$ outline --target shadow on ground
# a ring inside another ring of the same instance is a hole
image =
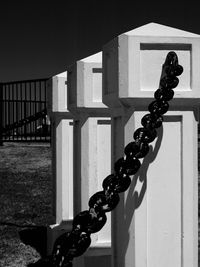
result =
[[[21,240],[25,245],[29,245],[35,249],[41,256],[42,257],[46,256],[47,246],[46,248],[47,232],[47,227],[43,226],[37,226],[33,228],[29,228],[19,231],[19,235]]]
[[[27,267],[51,267],[50,264],[49,258],[47,256],[47,245],[46,247],[47,241],[47,227],[43,226],[37,226],[33,228],[29,228],[19,231],[19,235],[21,240],[25,245],[29,245],[32,247],[40,254],[41,258],[37,262],[28,264]]]

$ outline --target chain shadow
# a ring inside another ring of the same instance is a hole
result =
[[[127,237],[123,238],[126,240],[122,247],[121,248],[121,253],[119,254],[123,255],[123,261],[125,258],[126,253],[128,246],[128,244],[130,239],[129,228],[136,209],[139,208],[142,203],[147,187],[147,172],[150,165],[155,159],[158,153],[161,143],[163,135],[163,127],[160,127],[157,131],[158,135],[154,148],[151,144],[149,152],[147,155],[144,159],[140,168],[140,169],[137,174],[133,177],[131,185],[129,189],[123,211],[124,213],[122,216],[124,229],[123,234]],[[49,261],[48,257],[44,257],[36,262],[28,264],[27,267],[50,267],[51,265],[50,261]],[[139,193],[136,189],[136,186],[138,182],[142,183],[142,187]],[[124,197],[124,195],[121,196],[121,202]]]
[[[0,226],[5,226],[17,228],[21,228],[23,230],[17,230],[20,240],[26,245],[28,245],[35,249],[40,255],[43,258],[45,258],[47,254],[47,227],[49,226],[38,225],[26,224],[22,224],[4,221],[0,221]],[[44,265],[44,263],[41,264],[37,263],[35,264],[31,263],[27,265],[28,267],[35,266],[47,267],[47,266],[51,267],[48,265]],[[40,260],[37,262],[41,262]]]
[[[4,221],[0,221],[0,226],[6,226],[18,228],[22,228],[22,230],[18,230],[18,234],[20,239],[25,245],[29,245],[35,249],[42,257],[46,255],[47,251],[47,246],[46,242],[47,238],[47,226],[40,225],[22,224]]]
[[[28,228],[21,230],[18,232],[20,239],[25,245],[29,245],[35,249],[41,256],[41,257],[45,257],[47,252],[47,248],[46,244],[47,238],[47,227],[45,226],[38,226],[36,227]]]
[[[163,136],[163,126],[156,130],[158,135],[154,148],[151,144],[149,152],[146,157],[145,157],[139,170],[136,175],[135,174],[133,178],[128,192],[123,209],[124,214],[121,216],[123,220],[123,226],[124,228],[123,235],[125,235],[123,245],[121,248],[121,252],[122,260],[124,265],[122,266],[125,266],[125,256],[127,252],[129,241],[131,237],[129,231],[134,214],[136,209],[138,209],[142,203],[143,200],[147,189],[147,172],[150,165],[155,159],[157,155],[160,148],[161,143]],[[142,185],[140,191],[137,190],[136,187],[138,183],[142,183]],[[124,195],[121,197],[124,198]]]

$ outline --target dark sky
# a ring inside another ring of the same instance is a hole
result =
[[[95,53],[101,51],[103,45],[118,35],[122,33],[151,22],[159,23],[194,33],[200,34],[200,19],[198,1],[194,4],[190,1],[157,1],[159,2],[136,0],[138,1],[91,0],[41,1],[22,0],[8,1],[1,1],[0,28],[0,82],[49,77],[58,73],[65,71],[67,65],[73,64],[77,60]]]

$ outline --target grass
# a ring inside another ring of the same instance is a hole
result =
[[[32,143],[28,144],[18,143],[5,143],[4,146],[0,147],[0,226],[0,267],[26,267],[29,263],[37,261],[41,256],[39,252],[29,245],[23,243],[20,239],[20,232],[27,228],[27,226],[46,226],[53,223],[53,214],[51,201],[52,197],[51,168],[51,149],[49,144],[36,144]]]
[[[0,147],[0,230],[0,266],[5,267],[22,267],[27,266],[28,263],[37,261],[40,257],[40,254],[33,248],[29,245],[25,245],[20,239],[19,233],[29,226],[34,226],[41,225],[46,226],[53,223],[52,207],[51,160],[51,149],[49,144],[36,144],[32,143],[28,144],[12,143],[5,143],[4,146]]]

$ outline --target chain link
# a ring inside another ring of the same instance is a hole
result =
[[[106,213],[114,209],[120,200],[119,193],[126,191],[129,187],[131,183],[131,177],[139,170],[141,163],[139,159],[145,157],[149,151],[149,143],[153,142],[157,135],[156,129],[162,126],[163,116],[168,110],[169,106],[168,102],[173,98],[174,94],[173,88],[177,86],[179,82],[177,76],[181,75],[183,71],[183,67],[178,64],[178,58],[175,52],[171,51],[167,55],[163,68],[165,74],[160,81],[160,88],[154,93],[155,101],[149,104],[148,109],[150,113],[145,115],[141,120],[142,127],[141,127],[134,132],[133,137],[134,141],[129,143],[124,150],[124,156],[116,161],[114,165],[114,173],[106,177],[103,182],[102,185],[103,190],[96,193],[89,198],[89,210],[82,211],[74,218],[72,231],[61,235],[55,242],[52,255],[48,258],[50,262],[49,266],[56,267],[71,267],[73,258],[82,255],[87,250],[91,243],[90,234],[97,232],[105,225],[107,219],[106,217]]]

